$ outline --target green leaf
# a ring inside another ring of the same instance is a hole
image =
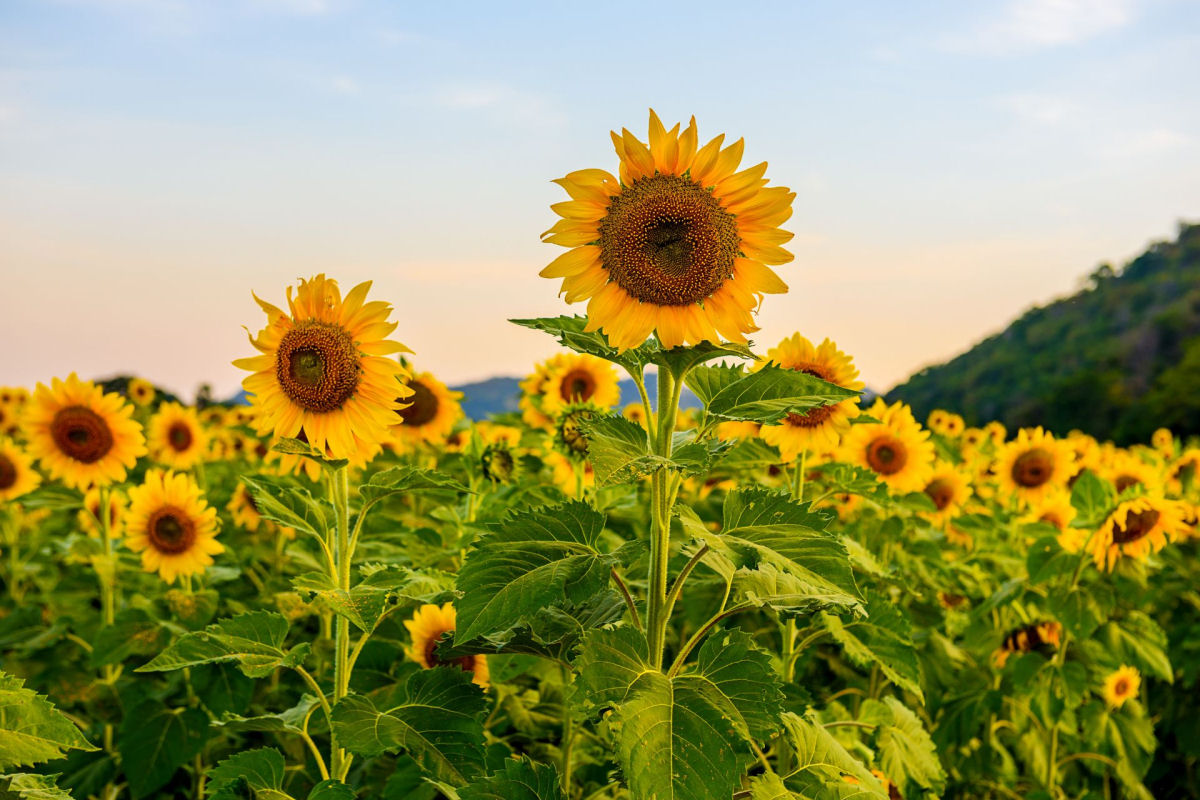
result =
[[[346,618],[359,629],[366,632],[373,632],[381,620],[402,601],[439,604],[453,599],[452,575],[432,571],[419,571],[403,567],[389,565],[375,570],[348,591],[338,587],[327,573],[307,573],[293,579],[293,586],[299,591],[312,593],[329,609]]]
[[[1145,673],[1156,676],[1169,683],[1174,682],[1174,673],[1166,650],[1168,642],[1166,633],[1154,620],[1142,612],[1134,611],[1120,620],[1111,621],[1101,627],[1093,640],[1099,645],[1095,649],[1115,666],[1125,663],[1137,666]]]
[[[114,624],[101,627],[93,641],[93,649],[90,655],[90,665],[94,668],[119,663],[133,655],[146,656],[159,652],[166,643],[170,634],[166,628],[142,609],[128,609],[116,615]]]
[[[525,327],[546,332],[555,337],[559,343],[573,351],[593,355],[620,365],[631,373],[641,375],[647,364],[652,362],[658,349],[654,343],[648,342],[640,346],[621,353],[609,344],[606,337],[598,331],[586,332],[587,318],[580,316],[561,316],[552,318],[522,319],[511,319],[510,322]]]
[[[1070,574],[1075,568],[1080,558],[1079,554],[1066,553],[1059,544],[1056,536],[1048,536],[1039,539],[1027,549],[1026,566],[1031,584],[1044,583],[1060,576]]]
[[[327,506],[314,498],[308,490],[289,483],[281,479],[259,475],[254,477],[242,477],[252,496],[261,517],[324,541],[328,531],[326,515]]]
[[[189,761],[202,750],[207,739],[209,724],[207,714],[196,708],[171,709],[155,698],[143,701],[128,711],[122,722],[117,742],[122,758],[122,767],[132,795],[137,798],[150,796],[170,780],[178,768]]]
[[[912,641],[910,625],[900,608],[883,595],[873,591],[867,591],[867,617],[847,623],[838,617],[826,613],[821,615],[821,622],[853,662],[864,668],[876,664],[893,683],[923,699],[919,659]]]
[[[727,342],[715,343],[705,341],[695,345],[665,349],[659,349],[653,356],[653,362],[661,367],[668,369],[677,378],[688,375],[701,364],[716,359],[729,357],[752,360],[758,360],[757,356],[751,351],[748,345]]]
[[[863,763],[849,753],[842,744],[829,733],[812,712],[803,717],[786,711],[782,716],[784,737],[790,746],[796,767],[787,777],[788,782],[804,777],[806,773],[814,778],[832,781],[841,781],[843,774],[852,776],[859,782],[857,787],[865,796],[878,800],[887,800],[887,795],[880,784]]]
[[[356,793],[353,788],[339,781],[328,779],[317,783],[307,797],[307,800],[354,800]]]
[[[378,472],[371,476],[369,480],[358,489],[365,503],[374,503],[391,495],[417,492],[470,493],[470,489],[458,481],[435,470],[423,469],[408,465],[394,467]]]
[[[592,417],[583,423],[584,434],[588,442],[588,458],[593,467],[597,482],[602,486],[631,482],[666,466],[667,460],[651,453],[647,431],[640,424],[618,415]]]
[[[240,781],[244,782],[258,800],[282,800],[291,796],[282,791],[285,774],[285,761],[283,755],[275,748],[262,748],[237,753],[225,759],[209,769],[207,775],[210,791],[217,793]]]
[[[709,413],[728,419],[759,422],[764,424],[777,423],[791,413],[800,413],[857,396],[859,392],[840,387],[803,372],[779,367],[772,363],[759,370],[750,373],[723,388],[713,396],[708,405]]]
[[[396,685],[386,694],[373,697],[349,694],[333,708],[333,728],[341,745],[355,754],[371,758],[386,752],[406,751],[433,778],[459,785],[482,770],[484,761],[482,715],[488,704],[480,688],[472,683],[469,674],[455,668],[437,668],[414,672],[405,683]]]
[[[1089,470],[1085,470],[1078,477],[1072,486],[1070,500],[1078,515],[1073,522],[1073,527],[1083,527],[1094,528],[1102,522],[1116,503],[1116,491],[1110,482],[1099,477]]]
[[[89,751],[94,749],[75,725],[55,708],[49,700],[24,687],[22,679],[0,671],[0,771],[16,766],[27,766],[64,757],[65,750],[74,749]]]
[[[743,378],[747,374],[742,366],[717,365],[719,366],[698,366],[691,370],[685,379],[685,385],[693,391],[704,406],[708,406],[712,400],[716,396],[724,389]]]
[[[906,797],[917,796],[913,783],[940,796],[945,786],[946,774],[939,760],[935,745],[917,716],[894,697],[886,697],[884,702],[891,713],[891,720],[877,729],[880,764],[883,772],[902,789],[901,794]]]
[[[349,461],[345,459],[334,459],[330,458],[307,442],[296,438],[281,437],[275,441],[271,449],[276,452],[286,454],[303,456],[319,463],[323,467],[330,470],[342,469],[348,466]]]
[[[319,703],[318,698],[310,694],[304,694],[297,705],[277,714],[266,714],[247,717],[228,712],[223,713],[220,720],[214,720],[211,724],[215,727],[222,727],[232,731],[245,731],[300,734],[304,727],[304,720]]]
[[[216,662],[236,662],[244,674],[252,678],[266,677],[279,667],[293,667],[301,665],[311,645],[303,643],[287,651],[282,648],[288,629],[288,621],[280,614],[262,611],[253,611],[210,625],[204,631],[185,634],[150,662],[138,668],[136,672],[167,671]]]
[[[525,620],[535,618],[548,607],[583,603],[607,587],[611,568],[619,562],[617,556],[599,551],[599,539],[605,524],[605,517],[584,502],[572,501],[560,506],[516,513],[501,523],[489,525],[489,532],[475,541],[459,574],[457,588],[463,595],[457,606],[457,629],[454,641],[461,642],[518,627]]]
[[[44,509],[55,511],[69,510],[82,507],[83,496],[80,492],[51,484],[46,484],[39,487],[33,491],[21,496],[20,505],[27,510]]]
[[[46,775],[23,773],[14,773],[0,776],[0,800],[73,800],[72,795],[57,786],[56,779],[58,775]]]
[[[506,760],[503,769],[485,778],[476,780],[458,790],[459,800],[562,800],[563,796],[557,771],[554,767],[537,763],[523,757]]]

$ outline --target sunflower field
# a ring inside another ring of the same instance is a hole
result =
[[[967,425],[948,410],[919,421],[903,403],[866,402],[852,355],[798,333],[762,351],[747,340],[764,295],[781,292],[793,192],[767,184],[766,165],[742,166],[743,141],[699,140],[695,121],[667,129],[651,111],[648,143],[627,130],[612,134],[619,170],[581,169],[556,181],[567,194],[544,241],[564,248],[541,272],[587,314],[512,321],[550,336],[562,347],[523,381],[520,412],[470,422],[452,392],[404,347],[388,302],[319,274],[267,302],[245,353],[234,353],[251,404],[185,407],[138,379],[110,391],[72,375],[32,387],[0,389],[0,576],[0,797],[312,800],[779,800],[831,798],[1135,798],[1200,796],[1200,573],[1197,524],[1199,447],[1160,429],[1148,444],[1120,449],[1082,433]],[[635,383],[641,401],[620,408],[619,376]],[[701,405],[681,409],[685,387]]]

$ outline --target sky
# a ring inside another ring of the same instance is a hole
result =
[[[250,292],[279,304],[295,279],[324,271],[348,287],[373,279],[372,296],[393,303],[397,338],[415,351],[415,363],[452,383],[525,372],[557,348],[550,338],[505,320],[576,312],[556,296],[558,283],[536,273],[562,250],[539,241],[564,193],[549,181],[577,168],[616,168],[608,130],[627,127],[644,138],[650,106],[669,124],[695,114],[703,140],[722,132],[746,139],[746,165],[768,160],[771,183],[795,189],[791,263],[779,269],[791,292],[765,298],[753,338],[761,352],[796,330],[816,341],[829,336],[854,358],[867,385],[880,391],[971,346],[1033,306],[1072,292],[1099,262],[1120,264],[1200,215],[1200,3],[1168,0],[1011,0],[996,2],[395,3],[354,0],[6,0],[0,4],[0,309],[0,384],[29,385],[74,371],[87,378],[134,372],[189,398],[202,381],[230,395],[244,376],[229,361],[252,353],[243,325],[256,332],[265,321]]]

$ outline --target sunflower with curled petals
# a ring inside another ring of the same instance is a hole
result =
[[[345,458],[357,466],[366,463],[390,437],[394,416],[413,393],[403,382],[410,377],[405,367],[391,355],[411,350],[386,338],[397,326],[388,320],[392,306],[382,301],[366,301],[371,282],[359,283],[343,299],[337,282],[319,275],[287,290],[288,313],[256,297],[269,322],[251,341],[261,355],[235,360],[234,365],[253,373],[242,382],[250,396],[261,435],[271,431],[275,436],[297,438],[302,432],[313,447],[333,458]]]
[[[54,378],[50,387],[39,383],[26,412],[25,427],[28,438],[28,451],[50,475],[70,487],[81,489],[122,481],[146,450],[142,427],[132,419],[133,409],[119,394],[107,393],[90,381],[82,381],[73,373],[65,380]]]
[[[739,171],[744,147],[743,139],[725,147],[723,134],[700,147],[694,117],[685,129],[678,124],[668,130],[651,110],[648,145],[627,130],[611,135],[620,163],[618,177],[598,168],[573,172],[556,181],[572,198],[551,207],[562,219],[543,235],[544,241],[571,248],[540,272],[543,277],[562,280],[561,290],[568,304],[588,300],[588,331],[603,330],[612,345],[622,351],[639,346],[654,332],[664,348],[722,339],[745,343],[745,334],[757,330],[752,315],[766,293],[785,293],[788,288],[769,266],[789,263],[794,256],[782,247],[793,235],[779,228],[791,215],[794,193],[783,187],[767,187],[766,162]]]
[[[763,440],[779,449],[785,461],[795,460],[801,452],[831,450],[837,447],[841,438],[851,427],[850,419],[858,415],[859,396],[855,396],[840,402],[788,415],[777,424],[762,426],[760,434]],[[758,365],[759,370],[768,363],[814,376],[841,387],[857,391],[864,387],[851,357],[837,348],[836,344],[826,337],[818,347],[798,332],[768,350],[766,361]]]
[[[1189,535],[1185,509],[1182,503],[1153,495],[1147,495],[1120,502],[1096,532],[1089,546],[1097,567],[1110,572],[1123,557],[1143,561],[1151,554],[1162,549],[1167,542]]]
[[[176,403],[162,404],[147,426],[148,449],[155,460],[175,470],[187,471],[204,459],[208,448],[208,436],[200,422],[196,410]]]
[[[401,450],[425,443],[438,444],[443,443],[462,415],[460,401],[463,396],[461,392],[452,391],[429,372],[415,374],[405,382],[412,393],[396,413],[397,417],[392,428],[394,448]]]
[[[36,489],[41,482],[41,476],[33,467],[31,457],[9,439],[0,436],[0,501],[11,501]]]
[[[1074,472],[1074,452],[1063,440],[1056,440],[1053,435],[1039,427],[1021,429],[1015,439],[1004,446],[997,454],[994,469],[1000,490],[1010,497],[1015,497],[1023,507],[1039,501],[1046,495],[1063,489]]]
[[[126,547],[140,555],[144,572],[156,572],[168,583],[173,583],[176,577],[202,573],[213,561],[212,557],[224,551],[224,547],[216,539],[218,527],[216,510],[208,505],[200,488],[190,475],[154,469],[147,472],[143,484],[129,490],[129,507],[125,519]]]
[[[934,446],[929,440],[930,434],[914,418],[910,408],[901,401],[889,406],[880,398],[866,413],[881,422],[867,424],[853,425],[843,438],[839,454],[839,459],[869,469],[893,491],[901,493],[923,491],[933,474]]]

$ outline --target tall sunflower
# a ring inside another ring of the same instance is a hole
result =
[[[441,662],[436,653],[437,646],[444,634],[456,631],[456,610],[450,602],[441,606],[426,604],[420,607],[404,625],[412,637],[412,645],[409,654],[411,659],[426,669],[442,666],[456,666],[464,671],[472,673],[472,681],[485,689],[489,683],[489,671],[486,656],[482,655],[467,656],[448,662]]]
[[[251,397],[261,433],[271,431],[278,437],[297,437],[302,431],[312,446],[334,458],[346,458],[357,464],[366,463],[389,437],[395,413],[413,392],[402,383],[410,376],[400,362],[386,356],[410,350],[386,338],[397,325],[387,320],[392,306],[380,301],[365,302],[371,282],[358,284],[343,298],[336,282],[321,275],[301,281],[294,297],[292,287],[287,290],[289,313],[254,297],[268,317],[268,323],[251,342],[262,355],[235,360],[234,366],[254,372],[242,382]]]
[[[407,399],[406,404],[396,412],[397,417],[392,428],[395,443],[401,447],[412,446],[422,443],[442,443],[462,416],[460,401],[463,393],[452,391],[429,372],[412,375],[406,382],[412,393]]]
[[[53,379],[50,388],[39,382],[26,413],[26,429],[29,451],[50,475],[70,487],[82,489],[124,480],[127,470],[134,467],[138,458],[147,452],[141,426],[132,419],[133,408],[117,394],[104,392],[98,385],[80,380],[73,372],[66,380]]]
[[[212,556],[223,552],[225,547],[215,540],[217,533],[217,513],[207,503],[198,485],[189,475],[153,469],[147,472],[143,484],[129,491],[129,507],[125,519],[126,547],[141,554],[143,570],[158,573],[163,580],[173,584],[176,577],[197,574],[213,563]]]
[[[933,473],[934,448],[929,439],[929,431],[923,429],[913,416],[910,408],[901,402],[888,406],[881,398],[865,413],[881,421],[876,423],[853,425],[843,438],[839,456],[842,460],[870,469],[894,491],[900,493],[922,491],[927,485]]]
[[[610,362],[588,354],[569,353],[562,356],[549,371],[541,387],[542,394],[540,408],[543,413],[555,419],[567,406],[584,403],[603,409],[611,409],[619,402],[620,394],[618,378],[615,368]]]
[[[798,413],[790,413],[777,424],[762,426],[760,435],[766,442],[779,448],[785,461],[795,460],[802,451],[826,451],[836,448],[841,438],[850,429],[850,420],[858,414],[859,397],[855,396],[837,403]],[[860,390],[865,386],[858,378],[859,373],[850,356],[839,350],[834,342],[826,337],[818,347],[797,332],[769,350],[766,363],[773,363],[781,367],[805,373],[847,389]]]
[[[1090,546],[1096,567],[1111,571],[1121,558],[1131,558],[1144,561],[1151,553],[1160,551],[1167,542],[1188,533],[1184,507],[1181,503],[1156,496],[1142,496],[1119,503],[1092,538]]]
[[[41,477],[32,466],[32,459],[12,441],[0,436],[0,501],[10,501],[29,493],[41,483]]]
[[[150,453],[155,460],[173,469],[187,471],[204,459],[208,448],[208,436],[200,422],[195,409],[185,407],[177,403],[162,404],[148,423],[147,436]]]
[[[601,169],[579,170],[556,181],[572,198],[551,207],[562,219],[542,236],[548,242],[571,248],[540,272],[543,277],[562,280],[561,290],[568,304],[588,300],[588,330],[602,330],[620,351],[638,346],[653,332],[665,348],[723,338],[744,343],[744,334],[757,330],[752,315],[765,293],[784,293],[788,286],[768,267],[792,261],[792,255],[780,246],[793,237],[778,227],[791,216],[794,193],[783,187],[767,187],[765,162],[738,172],[744,147],[742,139],[723,148],[723,134],[700,147],[694,117],[682,133],[678,124],[668,131],[651,109],[648,145],[626,130],[611,133],[619,163],[619,178]]]
[[[1070,446],[1039,427],[1021,429],[1015,439],[1004,446],[997,454],[994,470],[1001,491],[1016,498],[1023,506],[1040,501],[1045,495],[1064,488],[1073,473],[1074,454]]]

